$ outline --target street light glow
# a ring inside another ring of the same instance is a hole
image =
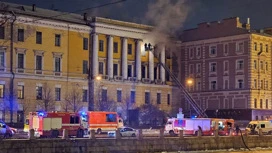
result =
[[[193,80],[192,79],[188,79],[187,82],[188,85],[192,85],[193,84]]]
[[[96,76],[96,80],[100,81],[102,79],[101,76]]]

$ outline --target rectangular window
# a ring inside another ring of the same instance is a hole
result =
[[[104,72],[104,63],[103,62],[99,62],[99,74],[102,74],[103,76]]]
[[[216,90],[217,82],[215,81],[211,81],[211,87],[210,85],[211,90]]]
[[[106,114],[106,122],[116,122],[117,121],[117,117],[116,114]]]
[[[61,44],[61,35],[59,34],[55,34],[55,46],[60,46]]]
[[[257,62],[258,61],[254,60],[254,69],[257,69]]]
[[[116,42],[114,42],[114,47],[113,45],[114,49],[113,52],[116,53],[118,53],[118,43]]]
[[[24,54],[18,53],[18,68],[23,69],[24,69]]]
[[[238,88],[241,89],[244,87],[244,81],[240,79],[239,81],[238,79]]]
[[[192,64],[190,64],[189,67],[189,74],[193,74],[194,72],[193,73],[194,70],[193,69],[194,65]]]
[[[266,44],[265,46],[265,50],[268,54],[268,44]]]
[[[122,102],[122,91],[121,90],[117,90],[117,102]]]
[[[216,50],[217,50],[216,46],[211,46],[210,49],[210,55],[216,55]]]
[[[257,44],[258,43],[254,42],[254,50],[257,51]]]
[[[36,35],[36,44],[42,44],[42,32],[38,32],[37,30]]]
[[[224,71],[228,71],[229,67],[229,62],[228,61],[224,61]]]
[[[243,52],[244,50],[244,43],[243,42],[239,42],[237,43],[236,44],[236,52]]]
[[[99,40],[99,51],[103,52],[104,50],[104,41],[103,40]]]
[[[145,92],[145,104],[150,104],[150,92]]]
[[[265,70],[268,71],[268,64],[269,63],[265,62]]]
[[[0,98],[4,98],[4,93],[5,85],[1,84],[0,85]]]
[[[201,81],[197,82],[197,90],[200,91],[201,91],[201,82],[199,82]]]
[[[5,66],[5,52],[1,51],[3,52],[0,51],[0,68],[6,67]]]
[[[170,94],[167,94],[167,105],[170,105]]]
[[[263,61],[260,61],[260,69],[263,70]]]
[[[128,72],[127,70],[128,77],[132,77],[132,65],[128,65]]]
[[[257,99],[254,99],[254,108],[257,108]]]
[[[118,76],[118,64],[113,64],[113,74],[114,76]]]
[[[79,117],[77,116],[70,116],[70,124],[79,124]]]
[[[82,100],[83,102],[87,102],[88,100],[88,90],[83,89]]]
[[[269,102],[268,104],[268,99],[266,99],[266,109],[270,108],[268,106]]]
[[[42,56],[37,55],[36,58],[36,70],[42,70]]]
[[[195,49],[191,48],[189,53],[189,57],[192,58],[193,58],[194,54],[194,50]]]
[[[131,103],[135,103],[135,91],[131,91],[130,100]]]
[[[216,63],[210,63],[210,72],[216,72]]]
[[[257,81],[258,80],[254,79],[254,88],[257,89]]]
[[[55,72],[61,72],[61,58],[59,57],[55,57]]]
[[[224,82],[224,89],[228,89],[229,87],[229,81],[226,79]]]
[[[261,98],[260,101],[260,108],[263,108],[263,102]]]
[[[201,73],[201,64],[199,63],[197,64],[196,65],[196,73]]]
[[[38,86],[36,88],[36,99],[38,100],[42,100],[43,97],[41,96],[43,96],[42,91],[42,87]]]
[[[55,88],[55,100],[57,101],[61,101],[61,88]]]
[[[107,94],[107,90],[106,89],[102,89],[102,96],[101,94],[102,97],[101,98],[103,102],[107,102],[107,96],[108,98]]]
[[[128,44],[128,54],[131,55],[132,53],[132,44]]]
[[[161,93],[157,93],[157,104],[161,104]]]
[[[84,60],[83,61],[83,74],[88,74],[88,61]]]
[[[17,98],[20,99],[24,99],[24,86],[20,85],[18,85],[17,88]]]
[[[88,38],[83,38],[83,50],[88,50]]]
[[[236,65],[236,69],[239,70],[243,70],[244,66],[244,61],[242,60],[238,60]]]
[[[224,54],[227,55],[228,55],[228,44],[225,44],[224,47]]]
[[[0,39],[5,39],[5,27],[4,26],[0,26]]]
[[[24,42],[24,29],[18,29],[18,41],[23,42]]]
[[[201,47],[197,47],[196,53],[196,57],[199,57],[197,58],[201,57]]]
[[[263,50],[263,45],[264,44],[260,43],[260,52],[264,51]]]
[[[263,80],[261,80],[260,83],[260,89],[263,89]]]

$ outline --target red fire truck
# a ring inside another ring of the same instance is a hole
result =
[[[29,129],[34,129],[36,138],[37,137],[57,137],[62,135],[62,133],[63,129],[69,130],[68,131],[68,135],[71,136],[76,136],[77,132],[77,131],[81,126],[79,113],[63,112],[30,112],[29,115]]]

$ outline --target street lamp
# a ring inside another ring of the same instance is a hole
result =
[[[89,96],[88,111],[94,111],[94,100],[95,102],[94,98],[95,98],[94,90],[95,92],[94,88],[95,86],[94,85],[96,80],[99,81],[103,78],[102,77],[98,75],[98,76],[93,77],[89,76],[92,77],[88,80],[90,80],[89,83],[89,91],[90,89]]]

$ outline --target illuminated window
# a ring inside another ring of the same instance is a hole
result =
[[[17,88],[17,98],[20,99],[24,99],[24,86],[20,85],[18,85]]]
[[[0,85],[0,98],[4,98],[4,93],[5,85],[1,84]]]

